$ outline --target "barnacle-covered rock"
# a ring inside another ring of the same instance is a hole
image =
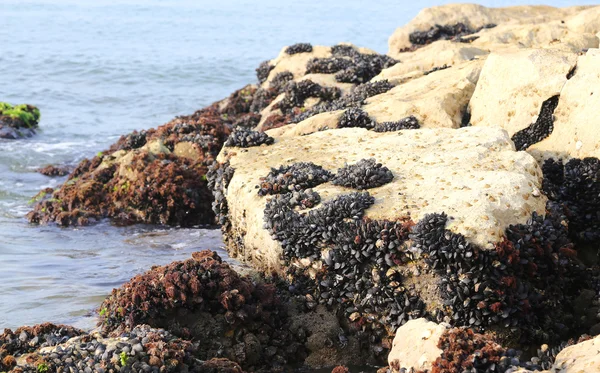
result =
[[[14,106],[5,102],[0,102],[0,138],[11,139],[18,139],[33,136],[36,132],[40,118],[40,112],[38,108],[32,105],[23,104]]]
[[[364,189],[368,189],[381,186],[390,182],[393,180],[394,176],[391,171],[380,163],[377,163],[375,159],[371,158],[372,159],[363,159],[355,164],[349,165],[339,169],[332,180],[332,184],[348,187],[361,190]]]
[[[389,367],[387,373],[398,373],[404,371],[439,373],[486,372],[513,373],[552,372],[596,372],[598,363],[597,345],[600,341],[600,337],[593,339],[584,336],[578,340],[570,340],[555,347],[543,345],[528,359],[522,351],[500,345],[489,335],[480,334],[466,328],[451,328],[421,319],[417,319],[409,322],[399,329],[394,340],[394,347],[388,357]]]
[[[46,176],[55,177],[60,177],[68,175],[71,171],[73,169],[68,166],[61,166],[47,165],[49,166],[41,167],[36,171]]]
[[[238,274],[215,253],[209,250],[192,254],[192,258],[181,262],[175,262],[163,267],[156,267],[142,275],[137,276],[111,294],[103,303],[100,308],[102,330],[114,336],[130,331],[140,324],[147,324],[156,328],[165,328],[179,337],[196,340],[198,345],[197,356],[203,361],[219,355],[240,363],[243,367],[283,365],[301,361],[305,358],[303,346],[295,340],[294,331],[289,330],[287,312],[277,294],[274,286],[266,283],[256,283]]]

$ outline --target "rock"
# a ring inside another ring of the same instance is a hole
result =
[[[300,161],[310,161],[333,172],[347,163],[354,163],[364,158],[374,158],[390,169],[395,176],[393,183],[369,191],[377,202],[365,212],[367,217],[373,219],[394,219],[409,215],[415,222],[430,212],[446,211],[454,217],[448,228],[485,247],[501,240],[502,233],[508,225],[526,221],[533,211],[544,213],[545,197],[531,197],[540,187],[540,169],[527,154],[515,152],[505,132],[494,129],[465,128],[461,129],[411,130],[387,133],[377,133],[360,129],[344,129],[314,133],[303,137],[276,137],[276,143],[264,149],[255,148],[243,153],[224,149],[218,161],[228,161],[235,172],[226,191],[232,228],[226,235],[232,255],[241,257],[263,268],[278,268],[281,249],[262,226],[266,200],[258,196],[255,188],[260,178],[266,176],[271,168]],[[326,184],[313,188],[327,200],[352,190]],[[431,193],[433,184],[444,193]]]
[[[383,70],[374,80],[386,79],[395,84],[401,84],[415,77],[415,72],[423,73],[437,67],[445,65],[450,66],[458,66],[466,62],[479,58],[484,58],[490,53],[487,50],[467,44],[454,42],[445,40],[440,41],[427,45],[415,51],[401,54],[401,62],[389,68]],[[422,75],[417,73],[416,78]]]
[[[368,112],[370,116],[378,122],[397,121],[412,115],[417,118],[423,128],[437,128],[441,127],[460,128],[465,108],[475,90],[482,64],[481,62],[475,61],[458,68],[451,68],[436,72],[400,85],[387,92],[368,99],[362,109]]]
[[[0,102],[0,138],[11,139],[19,139],[33,136],[36,132],[40,118],[40,112],[38,108],[32,105],[23,104],[14,106],[5,102]]]
[[[397,330],[394,339],[392,348],[388,356],[388,363],[390,367],[394,367],[398,371],[403,368],[408,370],[412,369],[419,370],[432,370],[432,365],[443,352],[438,346],[439,341],[446,329],[444,326],[428,321],[423,318],[409,321]]]
[[[567,347],[558,354],[553,367],[552,372],[570,373],[585,372],[600,372],[600,337],[594,337],[596,338]]]
[[[68,175],[72,170],[71,167],[67,166],[61,166],[47,165],[47,166],[37,169],[37,173],[38,172],[46,176],[55,177],[57,176],[60,177]]]
[[[465,34],[474,34],[478,29],[490,25],[505,25],[538,24],[551,21],[559,21],[589,8],[580,6],[559,9],[547,6],[520,6],[501,8],[489,8],[474,4],[450,4],[446,5],[422,9],[415,18],[405,25],[397,29],[388,41],[389,49],[388,54],[394,58],[402,59],[402,51],[413,47],[409,36],[416,31],[427,31],[436,25],[451,26],[461,24],[470,31]]]
[[[470,103],[471,121],[472,126],[500,127],[505,128],[511,137],[531,126],[539,115],[544,102],[556,96],[560,96],[570,71],[576,67],[577,57],[575,53],[541,49],[527,49],[519,51],[492,53],[487,59],[484,65]],[[552,120],[547,125],[530,134],[522,148],[524,149],[552,133]]]
[[[600,132],[596,129],[600,128],[600,120],[591,110],[600,104],[600,94],[597,88],[600,84],[600,49],[590,49],[586,54],[577,58],[572,76],[565,81],[560,93],[560,97],[554,115],[554,130],[550,136],[531,147],[528,151],[538,159],[558,158],[562,159],[591,157],[600,158]]]
[[[571,52],[542,49],[527,49],[522,51],[493,53],[486,60],[470,104],[472,126],[499,126],[507,130],[519,148],[526,149],[541,162],[549,158],[568,159],[600,156],[600,140],[595,129],[594,115],[590,115],[587,110],[599,104],[600,98],[593,93],[596,86],[600,82],[598,66],[600,59],[599,49],[590,49],[583,57]]]

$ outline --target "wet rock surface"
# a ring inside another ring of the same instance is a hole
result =
[[[40,118],[40,112],[38,108],[32,105],[24,104],[14,106],[5,102],[0,102],[0,138],[9,139],[17,139],[30,137],[34,135],[38,126]]]

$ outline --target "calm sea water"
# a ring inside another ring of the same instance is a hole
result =
[[[65,179],[52,179],[33,172],[36,168],[49,164],[75,163],[106,148],[122,134],[159,125],[178,115],[191,113],[255,80],[254,70],[262,60],[275,57],[282,46],[304,41],[326,46],[345,41],[386,53],[387,39],[394,29],[410,20],[421,8],[444,3],[430,0],[415,2],[388,0],[369,2],[362,0],[300,1],[266,0],[114,0],[0,0],[0,101],[36,104],[42,111],[41,132],[34,138],[16,141],[0,140],[0,328],[50,321],[89,327],[94,324],[93,310],[112,289],[155,264],[163,264],[188,257],[191,252],[202,249],[222,250],[219,231],[200,229],[169,229],[144,226],[116,227],[106,223],[84,228],[61,228],[29,225],[23,217],[29,209],[28,201],[41,187],[57,187]],[[507,6],[528,1],[482,1],[487,6]],[[555,6],[573,5],[572,1],[546,1]]]

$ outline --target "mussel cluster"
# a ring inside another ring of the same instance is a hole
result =
[[[394,176],[391,171],[380,163],[377,163],[375,159],[363,159],[355,164],[349,165],[339,169],[331,182],[335,185],[339,185],[360,190],[373,188],[381,186],[390,182],[393,180]]]
[[[258,193],[260,196],[292,192],[311,188],[326,182],[332,177],[330,172],[315,164],[310,162],[301,162],[292,164],[288,166],[282,166],[278,168],[272,168],[270,173],[266,177],[261,178]]]
[[[473,29],[463,23],[460,22],[453,25],[437,25],[437,24],[426,31],[415,31],[409,34],[409,41],[414,45],[426,45],[438,40],[444,40],[453,39],[457,40],[465,36],[476,33],[485,28],[492,28],[497,25],[489,24],[477,29]]]
[[[223,146],[230,147],[240,147],[245,148],[262,145],[263,144],[270,145],[274,143],[274,139],[265,133],[247,129],[242,127],[235,130],[229,137]]]
[[[418,120],[413,115],[394,122],[383,122],[379,123],[370,117],[367,112],[357,107],[351,107],[344,111],[338,122],[338,128],[351,128],[355,127],[368,129],[377,132],[389,132],[407,129],[419,129],[420,127]]]
[[[400,62],[388,56],[377,54],[365,54],[360,52],[351,46],[345,45],[337,45],[331,48],[332,57],[328,58],[313,58],[307,65],[307,74],[314,73],[324,73],[331,74],[336,73],[335,77],[338,82],[358,84],[367,82],[380,73],[384,69],[392,66]]]
[[[403,277],[396,266],[411,260],[411,253],[406,250],[406,242],[412,222],[408,219],[393,221],[375,221],[363,218],[364,210],[374,203],[373,197],[367,192],[361,192],[341,195],[304,214],[293,209],[307,199],[315,199],[316,192],[302,191],[293,194],[278,195],[267,202],[264,215],[265,227],[282,246],[284,259],[289,263],[305,260],[312,262],[322,260],[323,267],[312,280],[307,276],[306,271],[295,265],[288,265],[289,275],[293,276],[297,291],[312,295],[318,302],[331,306],[336,306],[345,317],[351,321],[358,332],[365,334],[374,350],[388,333],[382,325],[394,329],[411,319],[425,315],[423,302],[410,286],[403,286]]]
[[[286,48],[285,53],[291,55],[299,53],[307,53],[312,52],[313,48],[311,44],[309,43],[296,43]]]
[[[373,130],[376,132],[392,132],[401,130],[414,129],[419,129],[420,125],[418,121],[413,115],[402,119],[398,121],[388,122],[377,122]]]
[[[260,84],[264,83],[267,80],[270,73],[274,68],[274,66],[270,64],[270,63],[271,62],[268,60],[261,62],[259,66],[255,71],[256,71],[257,78]]]
[[[210,166],[206,175],[208,183],[208,187],[212,192],[214,199],[212,205],[212,209],[216,217],[216,222],[225,228],[229,227],[228,210],[228,206],[226,196],[226,191],[235,171],[228,162],[223,163],[215,162]]]
[[[517,150],[524,150],[532,145],[541,141],[547,137],[553,132],[554,118],[553,114],[559,102],[559,95],[556,95],[543,102],[539,115],[536,121],[529,126],[515,133],[511,138],[514,143]]]
[[[335,87],[323,87],[320,85],[309,80],[303,80],[299,82],[288,82],[283,89],[285,96],[281,101],[277,103],[277,108],[279,109],[285,114],[291,113],[293,108],[300,108],[304,106],[305,100],[311,97],[318,98],[325,102],[337,99],[341,96],[341,92],[339,88]]]
[[[321,102],[305,111],[297,115],[294,115],[291,121],[295,123],[299,122],[320,113],[346,109],[351,107],[358,108],[366,103],[365,100],[370,97],[384,93],[395,87],[386,80],[379,80],[381,81],[363,83],[357,86],[348,94],[343,96],[336,100]]]
[[[598,158],[589,157],[582,159],[572,159],[565,163],[559,160],[547,160],[542,167],[544,175],[543,188],[545,194],[552,200],[559,204],[563,212],[569,218],[569,229],[570,237],[577,242],[586,243],[600,243],[600,162]]]
[[[360,128],[371,129],[375,128],[376,122],[370,118],[367,112],[359,108],[352,107],[344,111],[344,112],[340,118],[338,124],[338,128],[351,128],[356,127]]]
[[[578,320],[573,319],[572,304],[581,290],[590,284],[586,273],[576,258],[576,254],[567,235],[567,222],[558,212],[550,210],[545,218],[534,213],[530,223],[510,226],[506,231],[506,238],[492,250],[483,250],[468,242],[462,235],[451,232],[445,228],[448,217],[444,214],[429,214],[416,224],[410,235],[413,243],[412,250],[418,255],[440,276],[440,287],[443,295],[444,307],[434,315],[437,320],[474,327],[498,325],[521,335],[524,341],[541,342],[554,342],[566,338],[579,327]]]

